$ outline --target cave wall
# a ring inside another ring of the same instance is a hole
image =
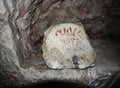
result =
[[[68,22],[77,23],[82,23],[90,39],[106,39],[106,36],[111,35],[119,35],[120,31],[119,30],[119,12],[118,14],[119,8],[116,7],[120,4],[116,1],[110,0],[63,0],[24,0],[15,0],[9,1],[5,0],[3,1],[1,0],[1,8],[2,6],[1,15],[1,29],[2,31],[4,25],[10,29],[12,38],[15,43],[16,49],[17,54],[19,58],[20,64],[23,67],[30,67],[37,64],[43,64],[39,58],[42,58],[42,51],[41,47],[44,35],[44,31],[50,26],[55,24]],[[39,61],[41,63],[36,63]],[[2,40],[1,43],[3,43]]]
[[[5,77],[9,78],[9,74],[13,76],[13,79],[7,80],[9,84],[10,83],[15,82],[15,78],[19,81],[14,85],[20,84],[20,80],[24,85],[24,81],[25,77],[20,73],[24,74],[26,73],[23,73],[28,71],[24,69],[30,69],[31,67],[36,68],[39,70],[41,69],[40,66],[44,66],[45,64],[42,55],[42,48],[41,48],[44,36],[44,31],[50,26],[55,24],[68,22],[77,23],[82,23],[84,26],[84,28],[87,33],[89,38],[92,39],[108,39],[109,35],[116,36],[118,37],[120,33],[120,19],[119,7],[120,3],[119,0],[0,0],[0,9],[1,7],[0,14],[0,65],[1,69],[0,71],[2,76]],[[4,74],[7,70],[8,74]]]

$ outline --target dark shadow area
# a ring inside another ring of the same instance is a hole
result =
[[[110,88],[120,88],[120,78],[119,76],[111,86]]]
[[[54,80],[55,81],[45,81],[40,83],[32,84],[28,86],[22,87],[23,88],[91,88],[86,85],[74,82],[58,81]]]
[[[54,80],[52,81],[46,81],[39,83],[32,84],[27,86],[21,87],[22,88],[120,88],[120,77],[117,77],[119,78],[115,78],[117,79],[115,80],[110,79],[109,81],[114,81],[112,82],[107,82],[106,85],[102,86],[101,85],[105,84],[103,83],[104,84],[100,84],[100,86],[94,87],[92,87],[85,85],[81,83],[82,84],[74,82],[59,81]]]
[[[4,86],[6,85],[2,86],[1,85],[0,83],[0,88],[120,88],[120,77],[118,77],[114,80],[110,79],[105,85],[103,85],[105,82],[101,83],[100,86],[94,87],[96,86],[91,86],[91,87],[87,85],[85,85],[82,83],[73,82],[63,81],[52,80],[50,81],[51,80],[41,82],[35,83],[25,86],[18,87],[10,86]],[[103,86],[101,86],[102,84]],[[113,82],[110,82],[111,81]]]

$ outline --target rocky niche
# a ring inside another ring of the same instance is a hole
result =
[[[117,80],[115,79],[120,78],[120,0],[0,0],[0,88],[19,88],[23,86],[38,84],[42,85],[41,83],[45,81],[46,86],[46,80],[48,84],[52,82],[49,81],[53,81],[53,84],[57,84],[56,81],[61,84],[61,82],[66,85],[71,84],[74,82],[87,85],[93,88],[109,88],[110,86],[113,88],[120,88],[120,87],[112,87],[112,84],[116,83],[119,85],[119,79]],[[96,62],[94,67],[92,64]],[[79,24],[82,23],[83,25]],[[68,82],[68,84],[65,83]]]

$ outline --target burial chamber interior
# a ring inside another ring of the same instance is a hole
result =
[[[120,88],[120,10],[119,12],[120,6],[120,0],[102,0],[98,1],[96,0],[92,1],[86,0],[52,0],[33,0],[33,2],[28,0],[12,0],[8,1],[4,0],[0,2],[0,7],[3,6],[5,7],[2,11],[0,17],[0,74],[0,88],[6,88],[10,87],[15,88],[21,87],[20,88],[70,88]],[[69,22],[74,23],[82,23],[92,45],[95,50],[97,56],[96,59],[96,66],[82,70],[76,69],[67,69],[57,70],[49,69],[46,65],[42,55],[43,55],[42,49],[41,47],[43,43],[44,33],[47,28],[54,24],[65,23]],[[14,7],[13,11],[19,12],[21,14],[15,18],[15,14],[19,14],[14,12],[10,12]],[[10,3],[11,1],[13,7],[10,7]],[[2,13],[5,10],[6,13]],[[13,3],[13,1],[17,3]],[[17,26],[13,25],[16,24]],[[7,29],[8,31],[4,30]],[[18,5],[18,10],[17,8]]]

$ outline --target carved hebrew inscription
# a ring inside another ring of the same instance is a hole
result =
[[[45,33],[45,36],[42,49],[43,49],[43,56],[45,60],[47,66],[53,69],[71,68],[85,68],[91,65],[95,60],[95,53],[87,37],[82,25],[78,25],[71,23],[63,23],[65,24],[61,24],[54,26],[49,27]]]

